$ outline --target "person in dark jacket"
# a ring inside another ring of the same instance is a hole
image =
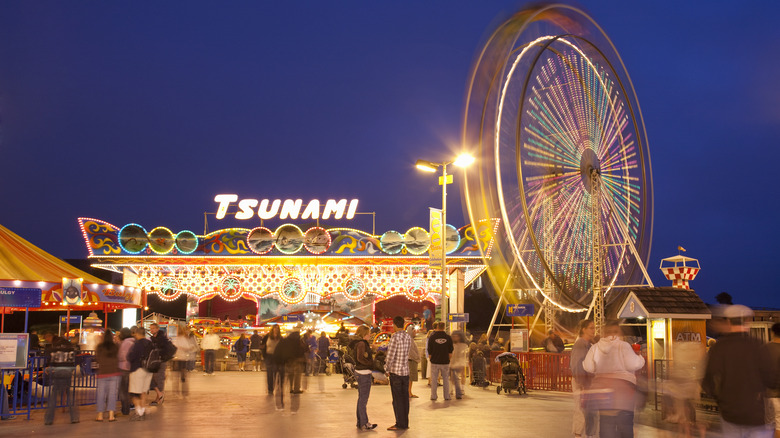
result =
[[[323,372],[327,371],[330,343],[330,339],[324,331],[319,335],[321,336],[317,340],[318,346],[317,353],[320,358],[320,364],[324,365],[324,369],[320,368],[319,372]]]
[[[358,397],[356,410],[357,420],[357,428],[364,430],[370,430],[375,429],[377,425],[369,422],[366,408],[370,393],[372,382],[372,370],[374,361],[372,351],[368,341],[371,337],[370,329],[366,326],[359,326],[356,332],[355,339],[349,345],[350,351],[354,351],[356,363],[355,368],[355,374],[358,385]]]
[[[303,392],[301,388],[301,376],[303,372],[305,364],[305,347],[302,339],[300,335],[300,331],[297,329],[281,340],[276,352],[278,359],[282,361],[288,381],[290,385],[290,393],[295,394],[299,394]]]
[[[247,354],[249,350],[249,341],[243,333],[242,333],[235,343],[233,348],[237,356],[238,368],[239,371],[245,371],[245,366],[246,362]]]
[[[262,355],[262,350],[263,340],[259,333],[256,329],[253,334],[249,339],[250,343],[249,349],[250,353],[250,359],[253,363],[253,367],[254,371],[261,371]]]
[[[146,419],[146,412],[144,395],[149,389],[152,379],[152,373],[143,368],[143,362],[149,355],[154,348],[152,342],[145,337],[145,328],[138,326],[134,334],[136,341],[131,348],[127,358],[130,363],[130,367],[129,386],[128,390],[135,406],[135,415],[130,419],[134,421]]]
[[[53,425],[55,410],[58,401],[64,393],[66,399],[66,403],[69,408],[71,423],[79,423],[79,412],[72,395],[71,384],[75,370],[75,359],[77,352],[77,348],[66,339],[59,337],[53,337],[51,345],[45,350],[46,360],[52,380],[52,386],[47,404],[47,409],[44,418],[44,425]]]
[[[452,339],[445,331],[445,322],[438,321],[433,324],[434,331],[428,340],[427,345],[427,349],[430,356],[431,400],[437,400],[438,377],[441,376],[443,383],[443,394],[445,400],[450,400],[449,375],[449,366],[454,348]]]
[[[744,436],[773,437],[773,427],[766,422],[765,407],[765,394],[767,389],[775,386],[772,376],[773,367],[770,362],[768,353],[761,341],[750,337],[748,322],[753,315],[752,310],[742,305],[731,305],[722,312],[726,321],[725,332],[710,349],[702,385],[702,389],[717,400],[722,422],[723,437],[740,437]]]
[[[276,356],[276,349],[279,345],[282,339],[280,329],[278,325],[274,325],[269,333],[267,333],[263,339],[263,344],[264,349],[263,353],[267,374],[267,390],[269,395],[273,395],[277,385],[279,394],[283,385],[284,375],[283,361],[278,360]],[[283,405],[283,400],[281,404]]]
[[[175,349],[164,331],[161,331],[158,324],[154,323],[149,327],[150,339],[155,348],[159,349],[163,354],[163,362],[158,371],[153,374],[150,388],[156,392],[156,399],[149,404],[154,406],[163,404],[165,396],[165,388],[167,361],[173,358],[173,353],[175,353]]]

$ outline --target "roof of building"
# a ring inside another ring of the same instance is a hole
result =
[[[626,313],[626,306],[633,299],[638,300],[644,312],[640,313],[646,313],[645,317],[661,317],[679,315],[687,315],[691,316],[700,315],[704,318],[709,318],[711,311],[707,306],[693,290],[670,287],[661,287],[657,288],[642,288],[632,289],[618,312],[619,316]]]

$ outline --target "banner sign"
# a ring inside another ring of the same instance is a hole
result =
[[[20,288],[0,287],[0,307],[12,307],[37,308],[42,306],[42,289],[36,288]]]
[[[439,209],[430,208],[430,244],[428,252],[429,254],[429,267],[441,268],[442,262],[442,250],[444,242],[444,226],[442,220],[442,211]]]
[[[449,322],[469,322],[469,313],[450,313],[449,315],[448,313],[448,318]]]
[[[292,314],[290,315],[282,315],[281,318],[281,322],[284,323],[300,322],[304,322],[304,315],[302,314]]]
[[[533,316],[535,312],[534,304],[507,304],[506,309],[506,315],[515,317],[529,316]]]

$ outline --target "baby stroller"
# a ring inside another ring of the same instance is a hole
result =
[[[497,394],[500,394],[502,389],[503,389],[505,393],[509,393],[513,390],[517,390],[519,394],[527,394],[524,375],[517,358],[512,352],[507,352],[498,355],[495,359],[501,363],[502,376],[501,383],[497,388]]]
[[[339,357],[340,363],[341,372],[343,376],[344,381],[341,387],[345,389],[349,386],[353,388],[357,388],[357,382],[355,370],[355,366],[356,364],[354,358],[347,352],[342,351]]]
[[[490,385],[490,383],[486,378],[486,361],[484,357],[481,352],[477,352],[472,358],[471,363],[471,373],[472,371],[471,385],[479,387],[484,388]]]

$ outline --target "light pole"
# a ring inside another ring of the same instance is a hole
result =
[[[420,170],[433,173],[440,167],[442,168],[442,174],[441,178],[442,192],[441,225],[440,234],[442,243],[441,247],[441,318],[445,325],[448,326],[448,298],[447,294],[448,272],[446,264],[447,243],[446,236],[446,212],[447,186],[448,182],[447,177],[447,165],[453,164],[459,167],[466,167],[475,161],[474,157],[468,154],[461,154],[453,161],[438,163],[422,160],[417,160],[416,167]]]

